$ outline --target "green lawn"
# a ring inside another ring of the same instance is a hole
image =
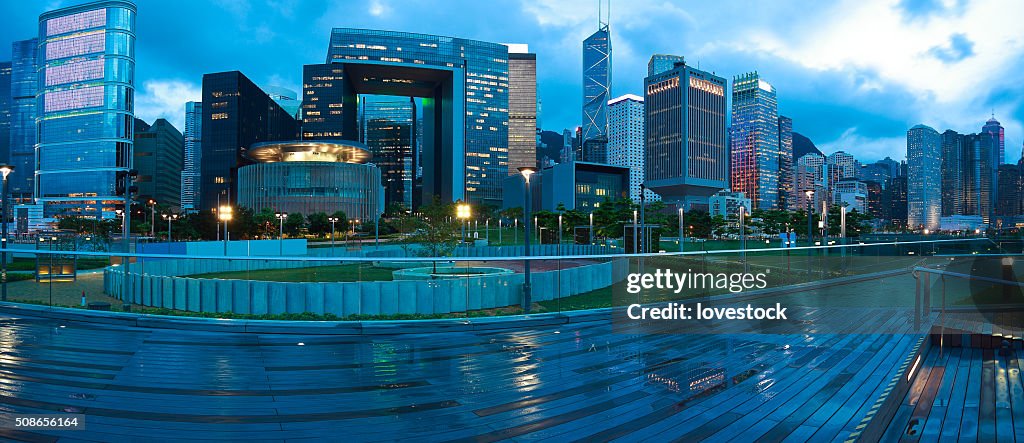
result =
[[[392,270],[388,269],[375,267],[369,264],[344,264],[340,265],[285,269],[273,269],[246,271],[237,271],[192,275],[191,278],[225,279],[236,279],[283,282],[343,282],[366,281],[392,281]]]
[[[8,271],[34,271],[36,264],[36,258],[15,258],[7,264]],[[93,258],[79,258],[77,261],[77,270],[85,270],[101,268],[110,265],[110,260],[105,258]]]

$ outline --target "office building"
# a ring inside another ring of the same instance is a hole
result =
[[[794,166],[793,149],[793,140],[792,131],[793,123],[791,118],[784,116],[779,116],[778,122],[779,160],[778,190],[779,198],[778,209],[797,209],[793,205],[798,205],[800,200],[795,193],[793,175]]]
[[[907,229],[908,225],[908,175],[899,175],[891,179],[887,195],[889,195],[889,207],[890,223],[893,228],[898,230]]]
[[[677,64],[684,64],[686,59],[682,56],[662,54],[653,54],[649,60],[648,65],[647,76],[652,76],[674,69]]]
[[[359,142],[351,141],[328,142],[322,141],[286,141],[282,142],[265,142],[252,144],[245,152],[248,164],[238,169],[238,204],[257,212],[267,209],[277,212],[300,213],[307,216],[314,213],[332,214],[337,211],[343,211],[349,219],[376,220],[382,211],[383,195],[380,170],[368,162],[370,158],[369,150]]]
[[[359,138],[357,122],[358,111],[356,94],[347,93],[352,88],[346,86],[348,82],[345,68],[339,65],[323,64],[319,65],[304,65],[303,70],[303,95],[301,117],[302,140],[336,140],[345,139],[354,140]]]
[[[779,202],[779,181],[780,161],[779,122],[775,88],[754,72],[734,77],[732,92],[732,125],[730,129],[730,184],[733,192],[741,192],[751,199],[754,209],[777,210]]]
[[[628,168],[630,177],[629,184],[629,198],[635,202],[640,202],[640,185],[644,183],[644,109],[643,98],[632,94],[628,94],[611,100],[608,104],[608,120],[609,124],[608,147],[608,164]],[[660,196],[649,190],[645,190],[644,200],[649,201],[660,200]]]
[[[153,201],[176,212],[181,212],[181,177],[184,159],[184,137],[171,123],[164,119],[158,119],[151,125],[137,118],[134,125],[135,134],[134,155],[134,169],[139,173],[134,183],[138,188],[137,202]]]
[[[851,155],[843,151],[837,151],[827,156],[828,172],[827,174],[829,187],[834,188],[835,184],[844,179],[853,179],[858,178],[858,174],[860,170],[860,163]]]
[[[994,216],[1012,216],[1021,215],[1021,201],[1022,179],[1020,168],[1015,164],[1003,164],[998,167],[997,173],[998,181],[997,185],[998,189],[998,201],[994,208]]]
[[[833,204],[839,206],[846,206],[848,211],[856,210],[863,214],[867,214],[869,205],[869,190],[866,182],[853,178],[845,178],[838,182],[832,192]]]
[[[38,80],[37,73],[38,61],[37,57],[38,39],[30,39],[12,43],[11,82],[10,121],[9,131],[8,162],[15,168],[8,178],[8,185],[12,201],[23,204],[32,203],[35,190],[35,146],[37,137],[36,124],[36,93]]]
[[[806,209],[808,202],[807,191],[813,191],[811,202],[812,212],[820,213],[823,201],[831,201],[826,173],[828,169],[825,156],[815,152],[811,152],[804,155],[797,160],[794,172],[794,188],[797,195],[794,204],[795,210]]]
[[[981,133],[979,134],[968,134],[963,137],[962,169],[963,175],[963,201],[962,212],[958,215],[977,215],[982,217],[985,223],[989,223],[993,210],[993,204],[998,201],[997,190],[997,167],[994,163],[998,147],[997,140],[989,134]]]
[[[941,167],[942,217],[964,214],[964,197],[965,193],[964,180],[965,176],[964,149],[964,136],[952,130],[945,130],[941,136]]]
[[[333,82],[333,87],[340,92],[341,99],[330,102],[346,104],[341,113],[341,139],[359,139],[347,133],[349,122],[354,130],[356,115],[345,111],[358,95],[384,95],[422,98],[422,147],[419,152],[422,168],[422,198],[429,202],[435,195],[445,201],[466,200],[476,203],[500,204],[502,178],[508,176],[509,48],[502,44],[442,36],[375,30],[336,28],[332,30],[325,69],[336,71],[332,76],[343,80]],[[304,99],[310,96],[304,91]]]
[[[880,183],[873,181],[865,181],[867,192],[867,213],[873,218],[877,220],[889,219],[888,210],[889,202],[886,196],[887,193]]]
[[[679,64],[671,70],[645,78],[645,180],[649,188],[664,199],[688,210],[694,208],[707,209],[709,197],[729,184],[729,157],[727,141],[725,79],[710,73],[696,69],[685,64]]]
[[[234,204],[237,198],[237,173],[239,168],[250,162],[244,154],[254,144],[260,142],[295,139],[298,126],[294,118],[244,75],[237,71],[207,74],[203,75],[201,146],[200,188],[201,194],[199,210],[212,210],[225,203]]]
[[[941,139],[938,132],[926,125],[916,125],[907,131],[907,163],[908,167],[907,190],[907,227],[912,230],[921,229],[928,229],[935,230],[939,228],[941,212]]]
[[[201,179],[200,171],[202,158],[201,154],[202,102],[187,102],[185,106],[185,117],[183,139],[183,168],[181,174],[181,190],[180,199],[182,211],[189,213],[198,211]]]
[[[283,87],[274,85],[271,85],[260,88],[290,115],[296,119],[300,118],[301,101],[297,99],[297,93],[290,89]]]
[[[738,217],[740,206],[749,214],[752,206],[752,201],[741,192],[734,192],[723,190],[716,193],[709,198],[709,212],[712,217],[717,216],[721,216],[728,220],[732,218]]]
[[[607,159],[607,103],[611,97],[612,53],[610,30],[607,23],[601,22],[597,31],[584,40],[582,56],[583,64],[583,116],[581,146],[582,146],[581,160],[586,162],[605,163]]]
[[[46,12],[39,16],[39,63],[37,95],[37,185],[36,200],[44,205],[44,217],[50,218],[59,215],[75,215],[113,218],[118,205],[124,204],[124,196],[117,195],[117,172],[130,170],[133,148],[134,94],[135,4],[122,0],[104,0]]]
[[[508,159],[507,174],[518,174],[518,167],[537,167],[538,121],[537,70],[536,54],[530,53],[527,45],[508,45],[509,50],[508,61]]]
[[[998,120],[996,120],[993,113],[991,118],[983,125],[981,133],[986,134],[993,138],[993,145],[994,147],[993,154],[995,158],[992,163],[997,166],[1006,162],[1005,155],[1005,138],[1004,129]]]
[[[379,168],[384,189],[384,208],[398,203],[407,209],[412,208],[413,187],[415,127],[416,106],[411,98],[400,98],[387,100],[363,101],[363,128],[364,142],[371,155],[370,162]]]
[[[11,84],[12,66],[11,62],[0,62],[0,160],[7,164],[10,160],[10,142],[11,110],[12,99],[11,90]]]

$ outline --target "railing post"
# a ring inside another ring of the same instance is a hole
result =
[[[915,271],[914,275],[916,284],[915,295],[914,320],[914,328],[915,332],[920,330],[920,321],[921,299],[921,278],[920,271]]]
[[[931,307],[930,298],[931,289],[930,284],[930,273],[924,273],[923,292],[922,310],[924,315],[926,316],[926,320],[930,320],[930,305]]]

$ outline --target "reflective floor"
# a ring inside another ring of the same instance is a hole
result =
[[[30,318],[0,317],[0,414],[74,412],[86,414],[86,430],[57,432],[0,430],[0,438],[37,441],[214,440],[275,441],[330,438],[351,441],[402,440],[630,440],[653,439],[769,441],[843,441],[861,421],[918,339],[910,335],[737,335],[733,336],[625,335],[611,333],[611,324],[600,322],[508,332],[444,333],[371,337],[228,334],[91,325]]]

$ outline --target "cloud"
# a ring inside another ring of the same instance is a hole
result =
[[[137,91],[135,113],[137,117],[150,123],[159,118],[165,118],[170,122],[180,131],[184,131],[184,111],[185,103],[191,101],[201,101],[202,93],[201,87],[189,82],[175,79],[163,80],[162,79],[144,81],[141,91]]]
[[[389,5],[382,0],[370,0],[368,10],[369,14],[373,16],[378,17],[386,15],[390,13],[391,9]]]
[[[889,156],[898,160],[905,157],[906,141],[906,136],[880,137],[870,137],[859,134],[859,127],[851,127],[844,130],[842,134],[836,139],[822,144],[818,144],[818,148],[826,155],[839,151],[844,151],[853,155],[864,164]],[[895,156],[894,152],[903,152]]]
[[[960,61],[974,54],[973,48],[975,44],[967,38],[967,36],[961,33],[951,35],[948,46],[935,46],[929,51],[932,55],[941,60],[947,62],[955,62]]]

